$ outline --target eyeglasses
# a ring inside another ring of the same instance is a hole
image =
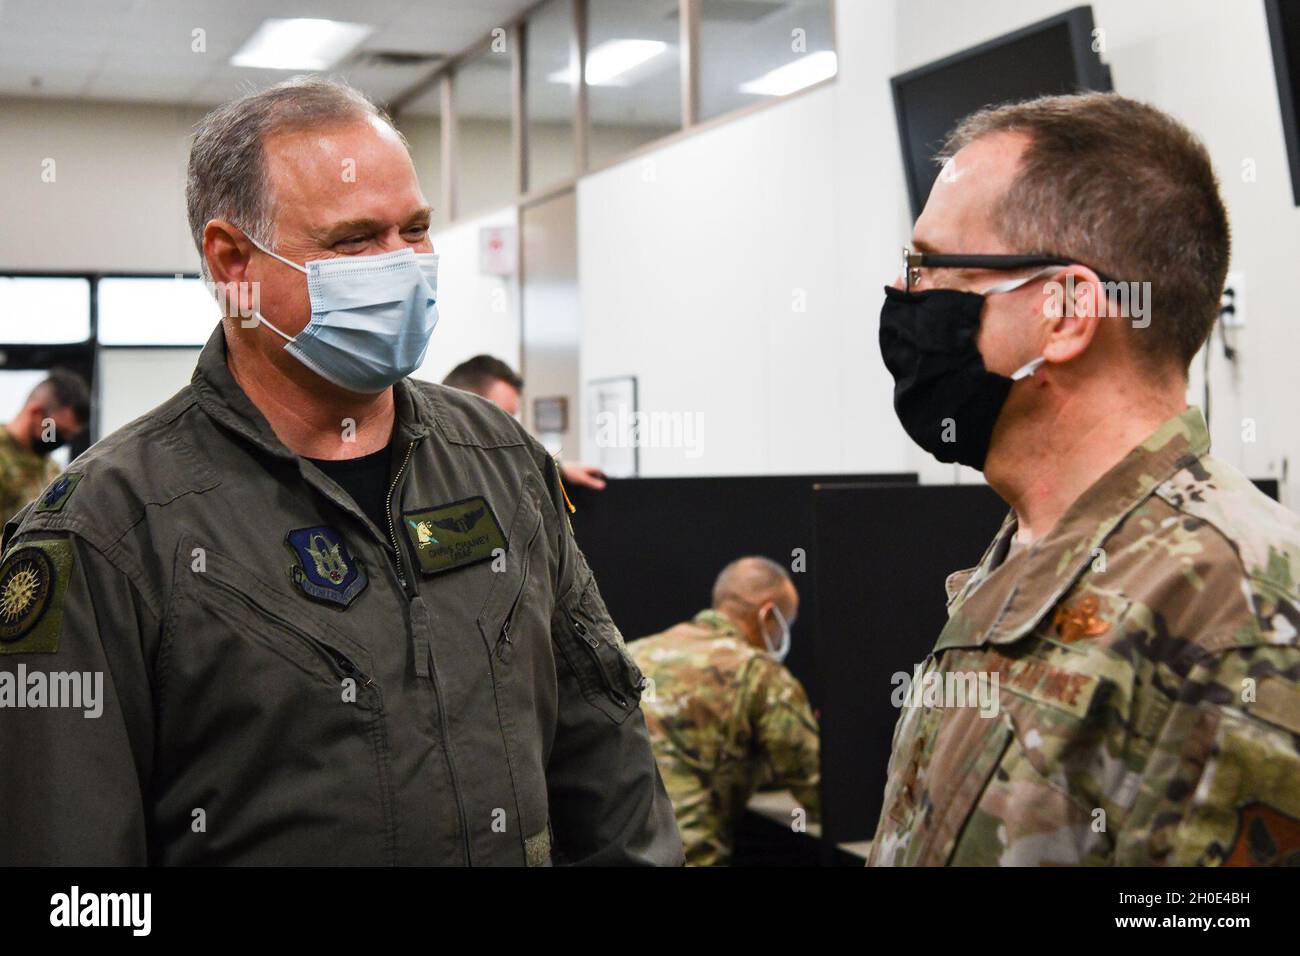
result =
[[[1085,265],[1075,259],[1049,255],[973,254],[949,254],[915,253],[906,247],[902,248],[902,266],[906,292],[910,293],[915,285],[921,284],[921,268],[983,269],[997,271],[1016,271],[1027,268],[1052,266]],[[1106,276],[1094,269],[1097,276],[1105,282],[1112,282]]]

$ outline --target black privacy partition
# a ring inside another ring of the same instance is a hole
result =
[[[747,476],[707,478],[652,478],[611,480],[603,492],[571,487],[569,493],[577,510],[571,517],[576,537],[591,565],[613,619],[628,641],[654,633],[687,619],[709,605],[713,580],[726,563],[745,554],[762,554],[790,568],[795,548],[807,553],[806,571],[792,575],[802,598],[787,665],[804,684],[816,708],[821,702],[814,632],[817,619],[812,578],[819,568],[813,514],[813,487],[824,482],[916,482],[915,474],[861,475]]]
[[[899,713],[891,702],[896,671],[908,673],[931,650],[946,619],[945,579],[950,572],[976,565],[1007,512],[1007,506],[985,485],[904,485],[828,484],[815,488],[817,628],[822,697],[823,836],[832,845],[871,839],[880,810],[893,729]]]

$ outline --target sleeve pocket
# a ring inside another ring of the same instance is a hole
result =
[[[627,652],[621,635],[604,605],[592,576],[584,584],[576,588],[558,605],[553,626],[553,639],[576,678],[584,699],[616,723],[622,723],[639,705],[643,676]]]

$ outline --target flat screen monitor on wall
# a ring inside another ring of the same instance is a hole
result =
[[[1288,155],[1295,206],[1300,206],[1300,0],[1265,0],[1284,134]]]
[[[1110,71],[1094,48],[1103,49],[1102,34],[1096,34],[1091,6],[1081,6],[895,77],[891,80],[913,217],[919,216],[940,169],[934,160],[947,136],[961,119],[985,106],[1030,99],[1038,96],[1090,90],[1111,91]]]

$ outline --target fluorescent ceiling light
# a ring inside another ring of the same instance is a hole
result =
[[[272,18],[264,21],[255,32],[231,58],[230,63],[235,66],[285,70],[325,70],[333,66],[354,50],[374,29],[368,25],[323,19],[305,18],[283,19]]]
[[[623,85],[621,77],[663,53],[667,48],[667,44],[661,41],[637,39],[615,39],[600,44],[588,51],[585,74],[588,85],[611,86]],[[548,80],[553,83],[573,84],[574,71],[571,67],[548,75]]]
[[[768,96],[785,96],[834,76],[837,71],[837,60],[835,52],[827,50],[810,54],[770,71],[759,78],[740,84],[739,90],[746,93]]]

